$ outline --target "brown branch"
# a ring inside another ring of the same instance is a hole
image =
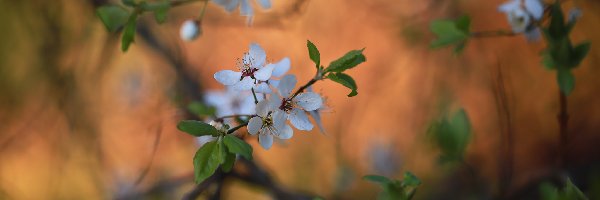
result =
[[[569,117],[567,109],[567,97],[563,92],[559,90],[559,94],[560,108],[559,114],[557,115],[559,126],[559,149],[558,147],[559,155],[559,166],[562,168],[566,167],[567,151],[568,139],[568,123]]]

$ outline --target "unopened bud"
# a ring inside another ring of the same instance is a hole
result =
[[[201,26],[200,25],[200,21],[196,20],[186,20],[182,25],[180,31],[180,37],[185,41],[191,41],[195,39],[202,34]]]

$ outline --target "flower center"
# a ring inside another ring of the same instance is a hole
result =
[[[273,120],[271,114],[273,113],[269,112],[266,117],[263,118],[263,127],[271,127],[273,124]]]
[[[292,101],[290,98],[284,98],[282,101],[281,106],[280,104],[279,109],[284,111],[288,113],[292,110],[293,106]]]
[[[254,78],[254,73],[259,70],[258,69],[249,67],[242,69],[242,74],[241,78],[243,78],[249,76],[253,78]]]

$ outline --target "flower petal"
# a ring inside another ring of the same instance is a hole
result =
[[[287,117],[287,113],[284,113],[286,112],[280,110],[276,110],[272,115],[273,121],[273,127],[277,130],[279,130],[283,128],[286,124],[285,124]]]
[[[239,4],[239,0],[211,0],[215,3],[223,7],[226,11],[230,12],[234,10],[238,5]]]
[[[297,82],[295,75],[289,74],[288,74],[281,79],[279,84],[277,88],[280,94],[284,97],[289,97]]]
[[[542,18],[544,11],[543,5],[541,1],[539,0],[525,0],[524,5],[525,5],[525,9],[532,15],[535,20],[539,20]]]
[[[258,80],[265,81],[269,80],[272,74],[273,70],[275,66],[271,64],[269,64],[264,67],[259,69],[258,71],[254,72],[254,77]]]
[[[274,87],[275,88],[277,88],[280,82],[280,80],[274,80],[272,79],[268,81],[270,85]]]
[[[264,65],[266,58],[266,54],[264,50],[256,43],[252,43],[250,44],[249,55],[252,60],[252,67],[256,68],[260,68]],[[247,2],[247,0],[243,0],[246,2]],[[242,5],[243,7],[243,2]]]
[[[279,77],[283,76],[290,68],[290,61],[288,57],[284,58],[280,61],[278,63],[272,64],[275,65],[274,69],[272,73],[272,76]]]
[[[260,135],[259,133],[259,142],[262,147],[266,150],[269,150],[271,148],[273,141],[273,136],[270,134],[261,133]]]
[[[248,76],[246,76],[240,81],[234,84],[232,88],[235,90],[240,91],[246,91],[251,89],[254,85],[254,79]]]
[[[535,42],[540,40],[541,36],[541,32],[539,28],[536,27],[531,30],[528,30],[524,33],[527,40],[531,42]]]
[[[218,138],[211,136],[213,135],[206,135],[198,137],[197,136],[196,140],[200,147],[201,146],[202,146],[207,143],[213,141],[214,141]]]
[[[321,133],[326,134],[326,132],[322,123],[321,116],[321,115],[318,108],[317,110],[311,111],[309,111],[309,113],[312,117],[316,123]]]
[[[257,133],[258,133],[261,128],[263,124],[262,118],[260,117],[253,117],[249,120],[247,128],[249,133],[253,135]]]
[[[308,130],[306,131],[312,130],[314,126],[313,125],[308,118],[308,117],[303,110],[296,108],[292,110],[292,111],[288,116],[289,121],[290,119],[291,124],[295,127],[300,130]]]
[[[241,4],[240,11],[240,15],[243,16],[251,16],[253,15],[253,11],[251,6],[249,0],[239,0]]]
[[[267,9],[271,8],[271,4],[270,0],[257,0],[258,3],[262,8]]]
[[[230,70],[223,70],[214,74],[214,78],[219,82],[224,85],[233,85],[239,82],[242,75],[242,73],[241,72],[237,72]]]
[[[271,90],[268,84],[264,82],[257,84],[254,86],[254,89],[256,93],[269,94],[271,93]],[[256,97],[260,96],[262,95],[259,95]]]
[[[520,7],[520,0],[513,0],[506,3],[502,4],[498,7],[498,11],[508,13],[516,9],[519,9]]]
[[[323,103],[323,101],[319,94],[312,92],[307,92],[300,94],[294,98],[294,102],[306,111],[310,111],[315,110],[321,107]]]
[[[267,116],[268,112],[272,110],[271,107],[269,98],[259,102],[256,106],[256,113],[258,116],[265,117]]]
[[[290,139],[293,135],[293,130],[289,125],[285,125],[282,129],[278,130],[279,131],[277,137],[280,139]]]

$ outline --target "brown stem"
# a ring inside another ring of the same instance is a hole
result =
[[[519,35],[511,31],[503,30],[495,30],[493,31],[486,31],[474,32],[470,33],[470,37],[476,38],[491,37],[501,37],[503,36],[510,37]]]
[[[319,79],[314,78],[312,79],[308,82],[308,83],[304,85],[295,92],[292,97],[293,98],[295,97],[306,89],[317,81]]]
[[[566,162],[567,156],[566,148],[568,144],[568,127],[567,129],[569,117],[567,109],[567,97],[563,92],[559,90],[560,110],[560,111],[557,117],[558,118],[559,126],[559,159],[559,163],[560,167],[564,167],[566,166]]]

